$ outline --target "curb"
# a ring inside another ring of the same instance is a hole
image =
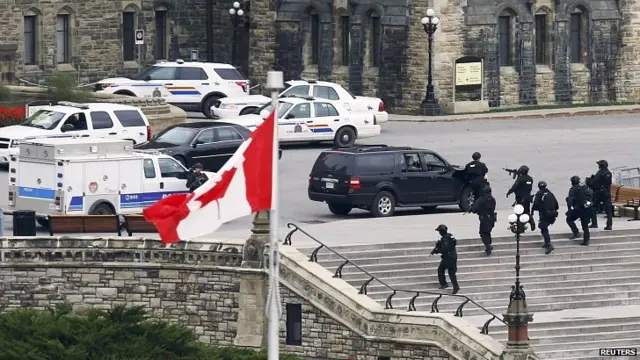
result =
[[[388,122],[416,122],[420,123],[437,122],[456,122],[476,120],[508,120],[531,119],[556,118],[569,117],[606,115],[633,114],[640,113],[640,106],[625,108],[617,108],[593,109],[577,108],[572,110],[568,109],[561,109],[554,111],[535,113],[514,112],[510,114],[508,112],[492,114],[480,114],[458,115],[445,116],[437,117],[419,118],[393,119],[393,114],[389,118]]]

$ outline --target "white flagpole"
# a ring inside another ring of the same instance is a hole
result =
[[[269,259],[270,263],[269,270],[269,287],[267,303],[268,311],[268,360],[279,360],[279,324],[281,312],[281,307],[279,285],[279,260],[280,262],[278,231],[279,229],[279,215],[278,211],[279,203],[279,160],[278,115],[277,111],[278,105],[278,95],[280,90],[284,88],[283,73],[276,71],[269,71],[267,75],[267,82],[266,86],[271,92],[274,121],[272,173],[272,207],[270,217],[270,242]]]

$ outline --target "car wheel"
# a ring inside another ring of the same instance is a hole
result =
[[[114,215],[114,213],[110,206],[105,203],[102,203],[98,205],[88,214],[91,215]]]
[[[212,119],[213,119],[213,113],[210,109],[216,104],[214,103],[222,97],[216,96],[215,95],[210,97],[204,102],[203,107],[203,113],[207,118]]]
[[[353,207],[349,205],[332,203],[328,203],[328,205],[330,212],[336,215],[347,215],[352,211]]]
[[[423,206],[421,207],[423,210],[428,212],[433,211],[437,208],[437,204],[436,206]]]
[[[353,128],[349,127],[344,127],[339,129],[335,136],[334,141],[334,145],[337,147],[348,147],[352,146],[355,142],[356,138],[356,134]]]
[[[174,156],[175,161],[176,160],[182,165],[186,168],[187,168],[187,164],[185,159],[181,156]]]
[[[390,193],[386,191],[380,191],[374,198],[370,211],[374,217],[389,217],[393,215],[395,211],[395,200],[394,196]]]
[[[242,109],[239,114],[240,116],[244,115],[253,114],[257,108],[255,107],[247,107],[243,109]]]
[[[49,227],[49,220],[47,219],[41,218],[37,218],[36,221],[40,226],[46,229],[50,228]]]
[[[470,186],[466,186],[462,189],[459,202],[459,207],[461,210],[466,212],[470,210],[473,205],[475,198],[474,194]]]

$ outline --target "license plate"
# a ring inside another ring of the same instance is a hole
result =
[[[325,188],[330,189],[334,189],[334,184],[330,182],[326,182],[325,184]]]

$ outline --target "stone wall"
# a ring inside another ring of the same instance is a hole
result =
[[[156,316],[184,324],[194,329],[201,341],[216,344],[235,344],[241,346],[265,346],[265,323],[264,310],[267,276],[263,269],[241,269],[243,241],[209,242],[183,242],[164,248],[158,240],[136,238],[118,239],[64,238],[29,238],[0,240],[0,306],[5,305],[10,309],[29,306],[41,309],[65,301],[71,302],[75,310],[82,312],[91,307],[108,309],[117,304],[142,305]],[[308,262],[306,256],[291,247],[285,247],[282,252],[281,283],[281,299],[283,315],[281,319],[281,348],[283,352],[309,357],[339,359],[374,359],[378,356],[390,356],[394,359],[411,360],[426,359],[498,359],[504,347],[488,336],[479,334],[478,329],[453,315],[384,310],[374,301],[362,295],[342,280],[332,278],[329,272],[317,264]],[[302,304],[302,346],[287,345],[286,304]]]

